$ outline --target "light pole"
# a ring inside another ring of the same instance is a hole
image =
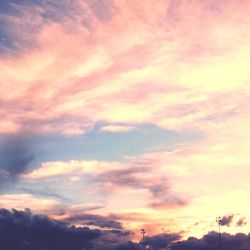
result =
[[[220,229],[221,225],[221,221],[222,223],[221,217],[217,217],[216,220],[216,221],[218,224],[218,232],[219,246],[219,250],[222,250],[222,246],[221,235],[221,227]]]
[[[146,249],[145,246],[145,232],[146,234],[145,229],[141,229],[142,239],[142,249],[145,250]]]

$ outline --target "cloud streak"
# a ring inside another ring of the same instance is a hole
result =
[[[146,192],[150,197],[151,202],[147,205],[155,209],[159,209],[186,206],[188,202],[186,198],[173,193],[170,187],[166,176],[152,175],[154,169],[138,162],[125,163],[111,162],[85,161],[72,161],[70,162],[49,162],[42,165],[42,166],[23,176],[24,179],[29,180],[41,180],[50,178],[55,179],[65,176],[71,176],[72,179],[75,176],[78,180],[88,178],[91,182],[91,186],[87,187],[98,193],[107,193],[118,192],[122,190],[140,190]]]
[[[73,214],[65,219],[65,222],[72,224],[79,224],[89,226],[95,226],[99,228],[119,229],[123,229],[122,225],[119,221],[115,220],[117,219],[116,217],[112,218],[112,216],[106,216],[108,217],[92,214],[82,213],[84,214]]]

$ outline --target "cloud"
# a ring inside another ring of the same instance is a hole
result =
[[[31,249],[45,249],[52,250],[56,249],[69,250],[73,247],[77,250],[137,250],[141,249],[142,242],[137,243],[131,241],[131,232],[120,230],[106,230],[92,229],[85,227],[68,226],[65,222],[51,219],[45,215],[39,214],[33,214],[30,209],[22,210],[11,209],[13,210],[0,209],[0,231],[1,235],[0,242],[1,246],[8,250],[22,249],[26,250]],[[181,234],[175,233],[167,233],[150,236],[145,236],[145,242],[147,249],[176,250],[218,250],[218,233],[213,231],[206,234],[200,238],[190,237],[186,240],[181,239]],[[238,233],[234,235],[222,232],[221,236],[223,248],[232,250],[247,249],[250,247],[250,239],[248,234]]]
[[[135,161],[127,163],[96,161],[71,161],[69,162],[46,162],[42,164],[40,168],[38,168],[29,173],[22,175],[23,180],[44,180],[49,179],[54,180],[69,176],[73,180],[74,176],[78,180],[83,180],[88,179],[89,183],[87,188],[93,192],[109,196],[116,192],[134,190],[135,192],[142,191],[149,195],[151,202],[149,202],[148,206],[154,209],[161,209],[186,206],[189,200],[182,195],[178,194],[171,190],[169,181],[165,172],[163,176],[161,173],[155,174],[153,167],[147,166],[146,162],[142,163]]]
[[[23,178],[33,180],[46,179],[68,175],[75,176],[90,174],[97,175],[105,172],[106,171],[124,168],[126,168],[127,165],[125,163],[125,167],[122,163],[116,162],[109,162],[93,160],[92,161],[82,160],[79,161],[75,160],[70,160],[72,161],[65,162],[61,161],[51,162],[43,162],[40,167],[38,167],[32,171],[24,175],[23,174]]]
[[[71,224],[78,224],[90,226],[95,226],[101,228],[121,229],[123,229],[122,224],[118,221],[116,219],[117,217],[112,218],[112,216],[104,216],[93,214],[81,213],[83,214],[73,214],[63,220]]]
[[[161,209],[176,208],[180,207],[179,208],[187,206],[189,204],[188,199],[187,199],[172,195],[166,195],[168,196],[164,198],[164,196],[158,201],[157,201],[150,203],[149,204],[151,208],[157,209],[161,210]]]
[[[105,125],[107,126],[102,126],[100,130],[100,131],[105,132],[128,132],[136,129],[135,127],[122,125]]]
[[[29,1],[27,5],[24,1],[7,1],[8,9],[12,9],[12,16],[4,7],[1,16],[3,20],[2,29],[6,41],[4,46],[25,48],[27,53],[12,55],[1,60],[2,81],[7,83],[1,90],[3,102],[5,107],[1,114],[7,119],[0,122],[0,131],[6,132],[11,129],[5,124],[12,124],[12,132],[22,128],[26,123],[35,124],[42,131],[55,131],[67,134],[79,134],[87,131],[83,124],[87,123],[91,126],[101,121],[132,124],[151,122],[168,129],[181,130],[205,127],[204,121],[215,114],[219,119],[232,110],[232,106],[226,104],[234,101],[230,94],[233,89],[241,102],[235,102],[235,108],[240,107],[245,86],[241,86],[249,77],[246,64],[249,38],[244,35],[248,22],[246,13],[249,7],[246,1],[240,6],[235,0],[215,8],[211,1],[203,4],[193,1],[189,4],[185,1],[159,1],[155,4],[137,1],[133,5],[126,2],[104,0],[66,1]],[[167,21],[174,18],[178,21],[177,27]],[[236,21],[234,15],[243,19],[240,26]],[[218,100],[224,100],[224,95],[228,101],[218,106]],[[62,120],[55,127],[53,123],[55,119]],[[56,43],[56,37],[60,37],[61,43]],[[184,35],[185,30],[189,30],[189,36]],[[9,101],[15,106],[15,110],[9,105]],[[194,15],[191,21],[188,12]],[[167,9],[171,17],[166,17]],[[230,74],[220,74],[220,72],[230,72]],[[16,50],[9,47],[8,51]],[[240,41],[242,46],[236,46]],[[197,36],[202,32],[204,36]],[[14,90],[11,86],[17,86]],[[46,109],[46,115],[42,112]],[[224,46],[228,48],[225,52]]]
[[[169,244],[178,240],[180,240],[180,235],[178,234],[174,234],[174,233],[172,234],[160,234],[153,236],[149,237],[145,237],[145,246],[146,244],[149,248],[150,249],[163,249],[168,246],[171,245]]]
[[[110,21],[112,18],[114,10],[114,4],[113,0],[103,0],[99,1],[95,0],[86,0],[87,5],[89,6],[97,18],[101,21]]]
[[[133,242],[129,241],[129,242],[121,244],[118,246],[113,249],[115,250],[140,250],[141,248],[141,246]]]
[[[4,194],[0,195],[0,207],[2,207],[8,209],[14,208],[21,209],[25,209],[27,206],[27,204],[31,204],[29,205],[32,206],[32,210],[37,212],[42,211],[48,211],[52,212],[55,208],[58,209],[60,202],[50,198],[43,198],[35,196],[30,194],[23,193],[19,193],[17,194]]]
[[[129,232],[118,230],[105,230],[105,231],[83,227],[68,226],[62,222],[51,219],[45,215],[33,214],[30,209],[22,210],[11,209],[13,210],[0,209],[0,231],[1,235],[0,239],[0,243],[3,248],[7,250],[12,250],[21,249],[25,250],[32,249],[38,249],[36,250],[45,249],[52,250],[56,249],[65,250],[69,250],[73,249],[80,250],[84,249],[87,250],[116,249],[120,249],[119,246],[128,242]]]
[[[30,210],[20,211],[16,210],[8,211],[10,210],[0,209],[0,220],[1,246],[6,249],[12,250],[17,249],[57,249],[80,249],[84,246],[90,248],[92,240],[97,238],[102,233],[98,230],[91,230],[88,228],[83,228],[69,227],[58,221],[52,220],[43,215],[33,215]]]
[[[95,241],[94,240],[94,245],[92,250],[107,250],[120,249],[120,247],[127,246],[133,246],[133,247],[137,245],[136,243],[132,243],[129,239],[131,235],[127,232],[122,231],[118,230],[109,230],[107,231],[102,231],[102,235]]]
[[[169,183],[166,177],[161,177],[154,174],[152,177],[152,169],[145,167],[136,167],[136,165],[131,164],[131,166],[127,166],[126,169],[106,171],[96,176],[97,184],[99,184],[101,189],[114,190],[118,189],[125,188],[136,190],[145,190],[150,193],[152,202],[148,204],[151,208],[158,209],[176,207],[180,206],[184,206],[187,204],[187,200],[183,197],[179,197],[170,190]]]
[[[15,135],[11,135],[4,138],[1,142],[1,149],[0,147],[1,153],[0,166],[1,170],[11,177],[15,177],[23,173],[27,170],[31,163],[34,159],[34,153],[33,151],[31,138],[27,135],[23,134],[19,134]]]
[[[0,173],[1,185],[8,184],[9,181],[15,181],[30,168],[35,156],[35,150],[33,146],[32,139],[29,135],[25,134],[13,134],[15,135],[2,136],[0,143]]]
[[[12,56],[16,56],[21,55],[31,49],[35,49],[39,48],[39,42],[37,38],[42,30],[48,25],[52,23],[63,24],[67,26],[67,22],[77,21],[81,13],[82,18],[89,19],[88,22],[92,19],[83,14],[87,12],[85,7],[77,1],[68,2],[67,0],[63,0],[58,3],[57,1],[41,0],[35,1],[31,0],[27,1],[7,0],[9,1],[1,1],[0,7],[0,27],[1,33],[0,46],[0,50],[5,57]],[[87,21],[81,23],[88,29]]]
[[[200,239],[192,237],[191,237],[186,240],[180,241],[176,243],[172,243],[171,247],[169,248],[172,250],[204,250],[217,250],[219,246],[218,237],[218,233],[216,232],[209,232],[209,233],[205,235],[201,238]],[[223,249],[237,250],[240,249],[249,249],[250,246],[249,241],[249,235],[241,233],[238,233],[234,235],[223,233],[221,236]]]
[[[236,223],[236,226],[241,227],[247,225],[247,222],[245,217],[240,218]]]
[[[235,215],[225,215],[227,216],[222,216],[224,217],[220,218],[219,222],[221,226],[228,226],[228,228],[231,224],[233,220],[234,216]]]

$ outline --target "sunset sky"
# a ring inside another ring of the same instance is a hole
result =
[[[221,216],[229,219],[221,229],[231,234],[239,232],[250,233],[250,203],[250,139],[250,1],[243,0],[47,0],[0,0],[0,208],[22,210],[28,207],[34,213],[45,214],[54,219],[78,226],[105,229],[122,229],[134,232],[133,240],[140,240],[140,228],[145,228],[147,236],[165,233],[179,233],[183,239],[189,236],[201,237],[209,231],[217,230],[216,217]]]

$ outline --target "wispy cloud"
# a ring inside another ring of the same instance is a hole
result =
[[[166,128],[177,129],[196,127],[201,128],[206,120],[214,115],[214,106],[218,118],[232,111],[232,100],[228,99],[229,105],[217,105],[214,101],[237,90],[236,98],[243,96],[249,75],[247,68],[248,37],[243,36],[245,29],[246,20],[238,25],[231,13],[234,9],[234,14],[243,18],[248,6],[246,2],[241,6],[234,1],[215,8],[213,1],[197,6],[195,1],[191,3],[167,4],[162,0],[156,4],[136,2],[132,5],[121,2],[102,1],[101,6],[92,1],[80,4],[76,1],[69,6],[66,2],[55,6],[49,3],[28,6],[19,4],[19,11],[30,11],[42,24],[38,33],[33,35],[36,39],[36,48],[29,47],[29,53],[1,60],[2,81],[7,83],[2,88],[2,100],[6,106],[2,112],[6,118],[1,127],[4,133],[7,124],[12,124],[12,130],[22,128],[28,121],[44,131],[56,130],[68,134],[78,134],[86,130],[85,124],[93,125],[98,121],[137,123],[153,122]],[[51,11],[56,13],[60,10],[77,14],[73,21],[53,20]],[[85,18],[91,12],[89,19],[95,24],[91,33],[77,20]],[[168,24],[167,10],[178,19],[177,26]],[[64,119],[55,129],[51,123],[51,118],[55,119],[70,116],[70,121]],[[188,14],[195,4],[196,10],[192,20],[188,20]],[[244,40],[241,47],[234,47],[236,43],[233,37]],[[16,17],[16,22],[23,22],[24,14]],[[232,34],[220,32],[228,26]],[[11,109],[10,101],[16,106],[15,110],[8,114]],[[73,27],[76,32],[69,32],[67,27]],[[55,37],[60,38],[62,43],[55,42]],[[203,30],[204,37],[197,36]],[[189,34],[185,36],[184,30],[189,30]],[[198,22],[199,16],[203,16],[202,21]],[[119,42],[116,37],[119,29]],[[43,12],[45,17],[39,19]],[[104,34],[112,36],[108,39]],[[153,29],[159,30],[158,35]],[[170,38],[175,37],[176,43]],[[38,14],[32,10],[37,9]],[[93,19],[93,14],[98,20]],[[14,83],[17,87],[13,90]],[[183,64],[177,64],[181,60]],[[46,18],[52,19],[48,22]]]
[[[161,176],[161,172],[157,176],[152,168],[135,163],[102,162],[94,161],[73,161],[69,162],[58,162],[46,163],[40,168],[36,169],[30,173],[23,175],[23,178],[27,180],[36,180],[52,178],[54,180],[63,176],[68,176],[76,186],[78,181],[83,180],[87,178],[90,182],[88,184],[88,189],[101,193],[106,192],[110,193],[122,190],[143,190],[150,194],[152,202],[149,203],[152,208],[164,208],[175,206],[183,206],[187,203],[186,198],[182,198],[170,191],[169,184],[166,176]]]

